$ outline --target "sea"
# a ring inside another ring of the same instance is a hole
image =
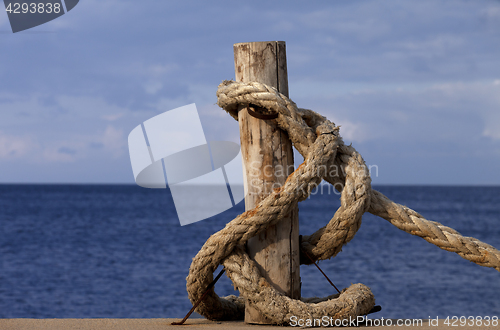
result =
[[[169,189],[146,189],[132,185],[4,185],[0,187],[0,318],[182,318],[192,306],[187,296],[186,279],[191,261],[208,237],[219,230],[245,209],[242,202],[217,216],[185,226],[180,226]],[[337,287],[344,288],[353,283],[362,283],[370,287],[382,309],[370,318],[443,318],[455,316],[500,316],[500,273],[494,269],[482,267],[463,259],[455,253],[444,251],[420,238],[401,231],[385,220],[365,213],[359,232],[336,257],[318,263]],[[394,201],[412,208],[427,218],[453,228],[463,234],[500,248],[500,187],[484,186],[373,186]],[[339,195],[330,190],[316,193],[299,204],[300,230],[303,235],[310,234],[327,223],[340,205]],[[331,295],[336,291],[315,267],[302,265],[301,269],[302,297]],[[214,288],[220,296],[237,294],[228,278],[224,275]]]

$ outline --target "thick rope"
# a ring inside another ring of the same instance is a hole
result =
[[[248,240],[283,219],[297,203],[307,198],[323,179],[332,184],[341,191],[341,205],[329,223],[312,235],[303,237],[301,247],[316,261],[333,257],[341,251],[342,246],[352,239],[360,226],[363,213],[368,211],[387,220],[400,229],[414,235],[419,236],[445,250],[455,252],[464,258],[486,267],[492,267],[500,271],[500,252],[491,246],[473,238],[462,236],[453,229],[425,219],[415,211],[391,201],[381,193],[371,189],[369,172],[362,158],[353,147],[344,144],[335,125],[324,117],[310,110],[300,109],[293,102],[273,88],[259,83],[239,83],[225,80],[217,90],[218,104],[237,120],[237,107],[241,104],[253,104],[278,114],[276,121],[279,127],[287,132],[296,149],[304,156],[304,163],[291,174],[281,188],[274,191],[253,209],[238,216],[221,230],[210,237],[193,260],[187,280],[187,289],[190,300],[194,302],[201,296],[213,277],[213,273],[219,264],[223,264],[234,285],[240,291],[241,297],[232,296],[220,298],[212,289],[196,311],[210,319],[222,320],[243,319],[245,299],[276,324],[288,324],[292,315],[302,318],[319,318],[326,316],[341,319],[367,314],[374,305],[374,298],[369,288],[361,284],[355,284],[336,295],[324,298],[294,300],[285,296],[272,287],[261,275],[243,247]],[[342,167],[343,171],[329,171]]]

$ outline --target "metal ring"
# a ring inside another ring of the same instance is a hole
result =
[[[247,107],[247,111],[250,116],[263,120],[270,120],[278,118],[278,113],[268,114],[264,114],[256,112],[252,110],[251,109],[250,104],[248,104]],[[257,109],[257,106],[253,106],[256,107]]]

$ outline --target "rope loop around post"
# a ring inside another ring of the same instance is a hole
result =
[[[222,81],[217,90],[218,105],[237,120],[238,105],[252,104],[265,108],[272,114],[278,114],[275,120],[279,128],[287,132],[294,146],[304,157],[304,161],[287,179],[284,185],[272,193],[253,209],[245,212],[234,219],[207,240],[192,262],[187,280],[187,290],[192,304],[199,299],[213,278],[213,273],[219,265],[223,264],[229,277],[240,292],[240,297],[232,296],[221,298],[211,289],[196,311],[211,320],[230,320],[243,319],[245,299],[276,324],[289,324],[291,315],[300,318],[320,318],[324,316],[341,319],[368,314],[375,304],[375,299],[369,288],[362,284],[354,284],[340,293],[328,297],[297,300],[291,299],[279,292],[261,276],[255,264],[245,251],[244,244],[251,238],[280,221],[294,205],[308,197],[315,188],[324,180],[341,192],[341,205],[328,224],[311,235],[303,237],[301,247],[314,261],[328,259],[338,254],[344,245],[352,239],[360,227],[362,215],[366,212],[382,217],[400,229],[414,235],[419,236],[445,250],[455,252],[464,258],[485,267],[492,267],[500,272],[500,253],[497,249],[474,238],[464,237],[454,230],[439,223],[427,220],[415,211],[391,201],[386,196],[372,189],[369,171],[361,155],[351,146],[345,145],[339,133],[339,127],[314,111],[298,108],[295,103],[273,88],[257,82],[243,83],[231,81]],[[343,171],[330,171],[333,167]]]

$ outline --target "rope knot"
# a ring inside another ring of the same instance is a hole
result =
[[[198,313],[215,320],[243,319],[245,299],[276,324],[289,324],[291,315],[313,318],[329,317],[343,319],[367,314],[374,307],[375,299],[369,288],[361,284],[354,284],[337,295],[321,298],[293,300],[279,292],[261,276],[254,261],[250,259],[243,245],[251,238],[275,224],[287,215],[292,205],[308,197],[319,185],[323,179],[334,186],[341,194],[341,205],[328,224],[311,235],[301,237],[301,249],[313,262],[333,257],[341,251],[343,245],[351,240],[360,227],[362,215],[368,211],[387,220],[400,229],[423,238],[445,250],[455,251],[464,258],[485,266],[500,270],[500,252],[491,246],[470,237],[464,237],[452,229],[435,222],[426,220],[418,213],[391,201],[382,194],[372,189],[369,170],[360,154],[350,145],[345,145],[339,133],[339,127],[312,110],[298,108],[293,102],[273,88],[256,82],[243,83],[226,80],[219,85],[217,92],[217,104],[237,120],[238,106],[250,104],[267,109],[269,113],[278,114],[276,119],[277,126],[287,132],[294,146],[304,157],[304,161],[287,179],[282,187],[275,190],[252,210],[247,211],[235,218],[221,230],[210,237],[193,260],[187,280],[187,292],[192,303],[196,302],[213,278],[213,273],[219,264],[223,264],[228,275],[240,292],[240,297],[232,296],[221,298],[212,290],[197,308]]]

